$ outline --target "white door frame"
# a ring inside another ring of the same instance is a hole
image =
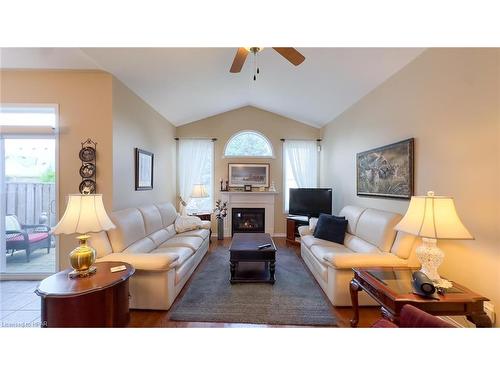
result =
[[[4,152],[4,139],[22,139],[45,138],[55,139],[55,173],[56,177],[55,182],[55,216],[59,217],[59,122],[59,109],[57,104],[38,104],[34,103],[24,104],[10,104],[9,102],[8,107],[18,106],[23,107],[31,106],[36,107],[50,107],[54,108],[56,116],[56,122],[53,134],[48,134],[45,130],[38,133],[32,126],[29,133],[21,131],[14,133],[4,134],[0,133],[0,186],[2,187],[0,197],[0,255],[0,280],[41,280],[54,273],[59,271],[60,266],[59,257],[59,238],[55,235],[55,268],[54,272],[46,273],[5,273],[6,265],[5,226],[5,220],[6,208],[3,203],[5,200],[3,189],[4,183],[5,157]],[[1,108],[3,103],[0,103]]]

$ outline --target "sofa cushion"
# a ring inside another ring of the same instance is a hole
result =
[[[113,262],[119,261],[128,263],[133,266],[136,270],[153,271],[164,271],[175,267],[179,255],[175,253],[165,253],[153,254],[151,253],[139,254],[119,252],[120,253],[112,253],[97,260],[97,262],[102,262],[106,261]]]
[[[203,239],[199,237],[186,236],[182,236],[176,235],[174,237],[168,240],[161,245],[163,247],[186,247],[190,248],[194,251],[197,251],[200,247],[203,242]]]
[[[145,227],[146,235],[153,233],[163,228],[162,218],[158,209],[155,205],[146,205],[138,207],[138,211],[139,210],[143,216]]]
[[[209,229],[207,230],[211,229],[211,221],[205,220],[201,220],[201,223],[200,228],[203,229]]]
[[[356,227],[355,235],[376,246],[382,251],[389,252],[394,241],[396,233],[394,229],[395,225],[400,221],[402,216],[400,214],[374,209],[366,209],[361,216]]]
[[[122,252],[139,254],[142,253],[148,253],[150,252],[158,246],[149,238],[147,237],[144,238],[139,240],[129,246],[125,249]]]
[[[96,250],[96,258],[100,258],[107,255],[112,253],[113,251],[106,232],[102,231],[97,233],[92,233],[88,244]]]
[[[301,237],[302,242],[309,248],[313,247],[311,246],[317,245],[329,247],[344,247],[343,245],[328,241],[317,238],[311,235],[306,235]]]
[[[139,210],[135,208],[131,208],[113,212],[109,215],[116,228],[108,231],[108,237],[112,246],[113,252],[120,252],[129,246],[146,236],[143,216]]]
[[[407,261],[390,253],[384,252],[380,252],[379,254],[347,253],[339,254],[341,253],[334,253],[325,255],[324,259],[335,268],[342,269],[350,269],[356,267],[405,267],[408,265]]]
[[[365,210],[366,209],[361,207],[355,206],[345,206],[339,213],[340,216],[344,216],[348,222],[347,230],[346,231],[351,234],[355,234],[357,225],[360,217],[361,215]]]
[[[205,239],[209,236],[210,232],[208,229],[195,229],[197,230],[193,230],[177,234],[177,236],[189,236],[198,237],[204,239]]]
[[[345,247],[330,247],[314,245],[311,249],[311,252],[317,260],[326,265],[329,263],[325,260],[325,257],[328,257],[334,254],[345,254],[352,253],[352,251]]]
[[[344,245],[350,249],[355,252],[362,253],[379,253],[380,251],[376,246],[364,240],[359,237],[346,233],[344,240]]]
[[[175,266],[175,268],[179,268],[183,263],[195,253],[192,249],[184,247],[161,247],[152,251],[151,254],[174,254],[178,256]]]
[[[395,239],[393,246],[392,244],[391,253],[397,256],[404,259],[408,259],[417,241],[417,237],[408,233],[398,232]]]
[[[161,244],[172,237],[174,235],[170,235],[170,233],[165,229],[161,229],[151,234],[148,237],[155,243],[156,247],[160,246]]]
[[[314,233],[314,237],[329,241],[331,241],[339,244],[343,244],[346,230],[347,226],[347,220],[338,219],[334,216],[325,214],[321,214],[318,220]]]
[[[155,204],[158,209],[162,218],[163,227],[167,227],[174,223],[174,222],[178,215],[175,208],[174,207],[170,202],[165,203]]]

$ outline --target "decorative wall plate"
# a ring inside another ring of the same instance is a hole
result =
[[[91,194],[95,193],[96,187],[96,185],[94,181],[89,179],[85,179],[80,183],[79,188],[79,190],[81,194]]]
[[[83,178],[90,178],[94,176],[96,171],[96,167],[95,164],[89,163],[85,164],[83,164],[80,169],[80,176]]]
[[[81,149],[79,153],[79,158],[84,162],[90,162],[94,160],[95,160],[95,149],[91,147],[85,147]]]

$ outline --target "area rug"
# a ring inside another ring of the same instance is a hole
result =
[[[207,258],[195,272],[187,291],[173,307],[171,312],[170,319],[180,321],[244,323],[287,325],[306,325],[337,326],[336,320],[330,304],[317,283],[294,252],[286,249],[278,249],[276,265],[276,281],[274,285],[259,283],[230,284],[229,259],[229,251],[220,247],[208,254]]]

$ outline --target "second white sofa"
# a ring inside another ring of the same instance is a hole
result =
[[[299,232],[301,236],[301,255],[304,261],[331,302],[335,306],[351,306],[349,284],[353,276],[352,268],[359,267],[409,267],[418,265],[415,255],[416,237],[402,232],[396,233],[394,227],[403,217],[399,214],[385,211],[354,206],[345,206],[338,215],[343,216],[348,220],[348,224],[343,245],[314,237],[308,226],[299,227]],[[362,291],[359,295],[359,304],[364,305],[376,305],[375,301]]]
[[[168,310],[183,287],[207,252],[209,245],[209,229],[199,229],[177,234],[174,227],[174,223],[178,215],[172,204],[168,203],[162,203],[115,211],[109,216],[117,228],[106,232],[102,232],[91,237],[91,244],[97,251],[97,261],[121,261],[131,264],[136,270],[130,281],[130,308],[147,309]],[[209,222],[204,222],[204,226],[209,227]]]

